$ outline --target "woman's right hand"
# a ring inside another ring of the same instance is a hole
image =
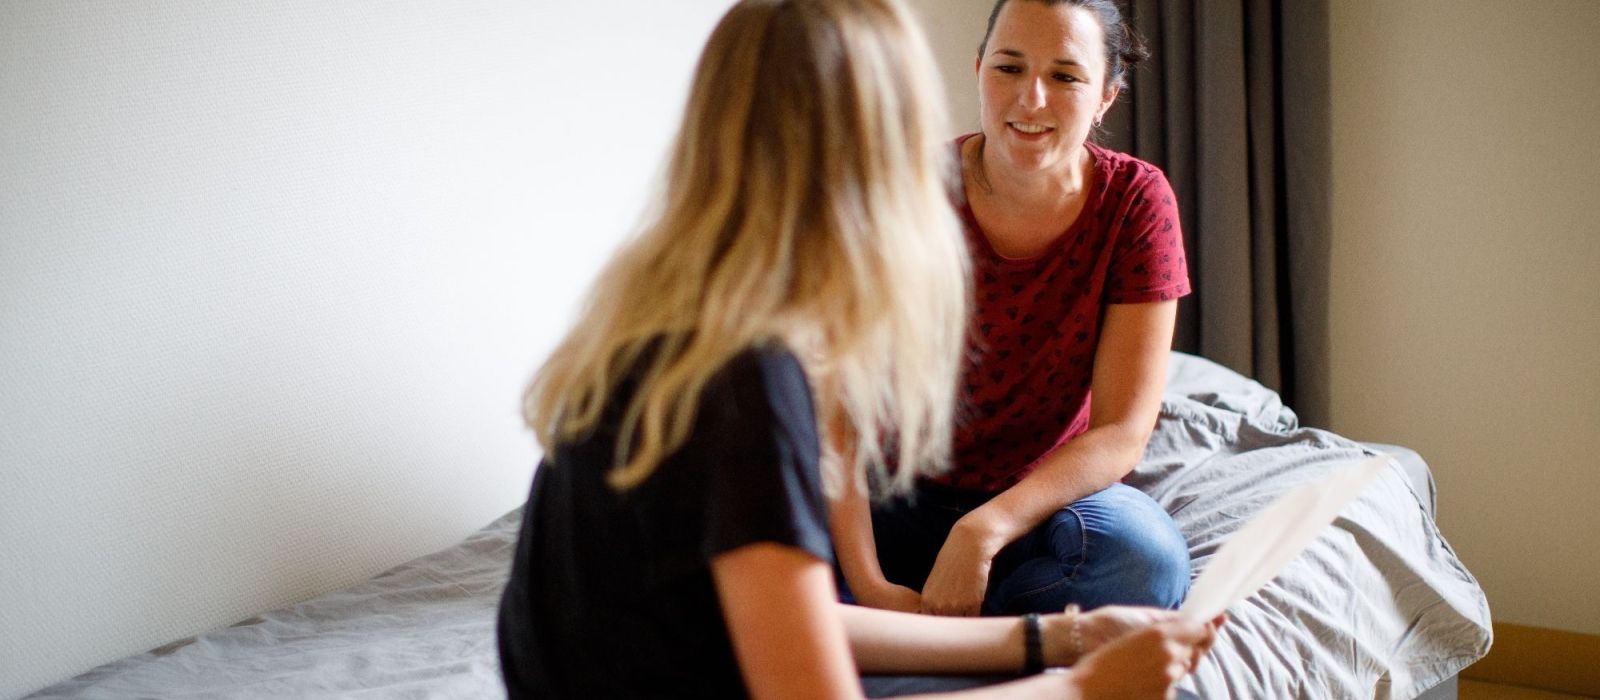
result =
[[[1107,605],[1086,613],[1077,613],[1076,632],[1072,630],[1074,624],[1073,613],[1047,616],[1046,621],[1046,660],[1050,665],[1067,666],[1076,662],[1079,656],[1087,654],[1127,634],[1181,618],[1181,613],[1172,610],[1143,606]],[[1197,649],[1196,663],[1211,648],[1209,643]],[[1210,622],[1212,628],[1220,627],[1226,620],[1223,614]]]
[[[1215,635],[1215,623],[1196,622],[1175,617],[1157,624],[1122,636],[1088,654],[1071,669],[1075,684],[1085,700],[1105,698],[1152,698],[1163,699],[1172,697],[1173,684],[1192,671],[1196,661],[1210,645]]]

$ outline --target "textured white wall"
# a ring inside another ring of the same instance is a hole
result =
[[[1600,4],[1589,0],[1341,0],[1332,4],[1334,138],[1332,335],[1333,427],[1352,436],[1395,442],[1415,448],[1430,462],[1439,483],[1441,528],[1487,592],[1496,620],[1600,635],[1600,611],[1591,589],[1600,576],[1600,510],[1593,504],[1600,487],[1600,288],[1596,281],[1600,236],[1593,207],[1600,185],[1600,110]]]
[[[111,659],[350,583],[454,541],[523,500],[536,452],[517,415],[520,386],[571,318],[578,293],[635,220],[681,108],[692,63],[726,0],[612,3],[448,2],[103,3],[63,0],[49,3],[0,3],[0,563],[0,697],[14,696]]]

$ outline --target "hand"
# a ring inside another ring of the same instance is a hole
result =
[[[1178,613],[1158,608],[1111,605],[1086,613],[1051,614],[1044,617],[1044,652],[1046,664],[1050,666],[1069,666],[1077,662],[1079,658],[1127,634],[1168,621],[1177,619]]]
[[[857,603],[867,607],[913,613],[920,612],[922,608],[922,596],[914,590],[885,580],[881,580],[874,585],[863,586],[861,591],[852,590]]]
[[[951,616],[975,616],[979,614],[986,591],[993,556],[980,545],[980,540],[959,524],[952,530],[941,548],[922,590],[921,599],[921,611],[928,614]]]
[[[1084,614],[1079,624],[1083,653],[1087,654],[1125,635],[1163,623],[1177,620],[1180,614],[1175,611],[1148,607],[1109,605]]]
[[[1222,618],[1205,623],[1194,622],[1180,617],[1173,618],[1120,637],[1084,657],[1071,671],[1075,684],[1084,700],[1103,698],[1171,698],[1173,684],[1193,670],[1195,664],[1214,641],[1216,627]]]
[[[1081,646],[1074,650],[1072,640],[1072,615],[1051,615],[1046,617],[1045,650],[1047,665],[1062,666],[1075,663],[1079,655],[1086,655],[1125,635],[1150,627],[1180,619],[1180,612],[1140,606],[1109,605],[1078,616],[1078,640]],[[1197,648],[1197,654],[1190,665],[1191,669],[1212,645],[1209,639],[1202,647]],[[1224,615],[1206,623],[1213,631],[1226,621]]]

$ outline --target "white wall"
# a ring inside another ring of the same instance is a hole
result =
[[[613,3],[445,2],[104,3],[66,1],[0,4],[0,697],[9,697],[121,656],[342,586],[445,545],[521,502],[537,455],[517,416],[520,386],[569,320],[579,291],[634,221],[681,108],[692,62],[727,0]]]
[[[1590,0],[1341,0],[1332,4],[1334,171],[1333,189],[1332,426],[1350,435],[1414,446],[1431,464],[1440,488],[1442,530],[1487,591],[1495,620],[1600,635],[1600,608],[1591,591],[1600,571],[1600,359],[1600,224],[1595,212],[1600,172],[1600,4]]]
[[[977,84],[974,62],[992,3],[986,0],[906,0],[918,16],[933,48],[945,83],[947,106],[954,135],[977,131],[979,127]]]

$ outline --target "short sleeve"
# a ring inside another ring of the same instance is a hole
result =
[[[758,542],[770,542],[799,548],[825,562],[832,563],[832,547],[827,524],[827,508],[821,486],[819,458],[820,447],[810,393],[803,371],[793,356],[781,350],[760,350],[741,357],[709,390],[724,392],[727,398],[714,408],[718,459],[709,466],[706,521],[700,553],[708,561],[718,554]]]
[[[1121,229],[1116,237],[1117,247],[1107,276],[1106,303],[1124,304],[1174,300],[1191,292],[1178,208],[1172,189],[1162,172],[1150,165],[1149,170],[1131,184],[1130,191],[1125,194]]]

